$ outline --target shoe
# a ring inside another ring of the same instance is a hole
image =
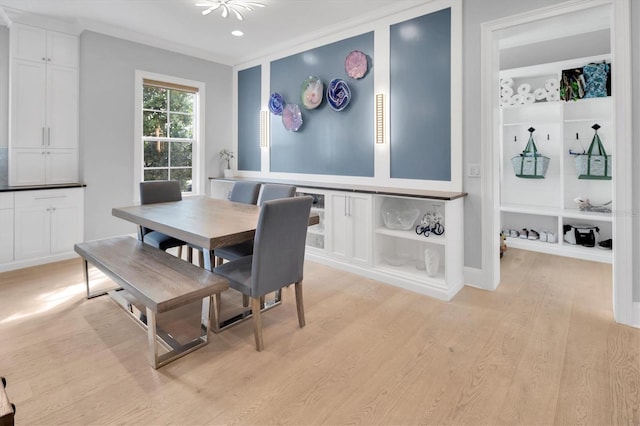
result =
[[[529,240],[537,240],[539,239],[539,235],[537,231],[533,230],[529,230],[528,237]]]
[[[525,228],[524,227],[520,233],[520,238],[523,239],[528,239],[528,230]]]
[[[520,234],[517,230],[511,229],[508,235],[513,238],[518,238]]]
[[[545,242],[547,242],[547,239],[548,231],[544,230],[539,233],[539,237],[540,241]]]
[[[554,232],[549,231],[547,234],[547,242],[552,243],[556,243],[557,241],[556,236]]]
[[[612,250],[612,239],[608,239],[598,243],[598,248],[606,250]]]

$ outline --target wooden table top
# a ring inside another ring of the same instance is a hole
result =
[[[191,197],[176,202],[160,203],[117,208],[112,209],[113,216],[163,233],[191,244],[211,250],[222,247],[239,243],[253,239],[259,216],[260,206],[204,197]],[[319,217],[315,214],[310,217],[309,225],[319,224]]]

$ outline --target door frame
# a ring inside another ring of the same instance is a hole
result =
[[[496,289],[500,281],[499,241],[500,225],[500,164],[498,160],[500,133],[499,93],[497,89],[499,85],[499,56],[497,32],[507,28],[609,4],[612,9],[611,35],[612,76],[612,94],[615,100],[613,114],[615,145],[612,153],[614,160],[612,169],[614,177],[630,177],[626,178],[615,178],[613,189],[613,306],[614,320],[619,323],[640,327],[634,320],[633,285],[633,245],[628,233],[632,226],[632,136],[631,61],[630,0],[573,0],[564,3],[484,23],[481,27],[481,123],[482,147],[481,151],[482,173],[482,264],[484,288],[491,290]]]

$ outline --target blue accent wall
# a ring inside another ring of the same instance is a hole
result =
[[[451,12],[451,8],[439,11],[390,26],[390,134],[391,178],[398,178],[451,181]]]
[[[297,103],[302,111],[303,125],[297,132],[288,132],[282,124],[282,117],[271,114],[271,151],[270,163],[272,172],[282,172],[374,177],[374,100],[373,71],[374,33],[369,32],[271,62],[270,80],[270,91],[280,93],[287,103]],[[337,78],[346,80],[352,95],[349,105],[342,112],[336,112],[329,107],[325,97],[318,108],[311,110],[304,109],[300,97],[300,88],[303,81],[311,75],[320,78],[324,84],[325,91],[330,80]],[[347,76],[344,66],[345,57],[353,50],[360,50],[369,57],[369,70],[363,78],[357,80]]]
[[[261,171],[261,158],[259,134],[260,125],[259,118],[259,114],[261,106],[261,66],[256,66],[238,72],[238,151],[237,155],[238,165],[238,170],[253,171]]]

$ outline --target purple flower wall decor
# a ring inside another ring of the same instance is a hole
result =
[[[334,111],[341,111],[347,106],[349,102],[351,97],[351,93],[349,88],[347,84],[344,80],[340,79],[334,79],[330,81],[327,87],[326,97],[329,105]]]
[[[269,110],[275,115],[282,115],[285,106],[285,102],[282,96],[279,93],[275,92],[271,94],[269,101]]]
[[[354,50],[348,54],[345,60],[345,70],[349,77],[356,79],[362,78],[366,73],[368,68],[367,61],[367,57],[362,51]]]
[[[288,131],[292,131],[297,132],[303,123],[302,115],[299,106],[296,104],[286,104],[282,113],[282,120],[284,128]]]

